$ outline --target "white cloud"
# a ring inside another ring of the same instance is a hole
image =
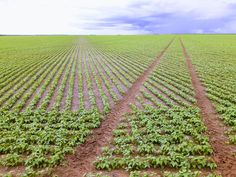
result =
[[[232,21],[231,21],[227,23],[223,26],[214,30],[213,32],[218,33],[235,33],[236,31],[236,20]]]
[[[146,29],[137,29],[131,24],[118,24],[101,29],[101,27],[96,26],[98,22],[102,22],[106,23],[108,18],[118,17],[127,18],[144,18],[152,20],[150,16],[167,13],[190,17],[199,20],[207,20],[227,17],[235,13],[231,7],[233,3],[235,4],[236,0],[167,0],[127,0],[123,1],[119,0],[39,0],[0,0],[0,34],[53,34],[57,33],[76,34],[80,34],[85,33],[89,34],[94,33],[103,34],[107,33],[112,34],[124,33],[128,34],[135,33],[147,33]],[[166,24],[153,24],[157,26],[160,25],[164,26]],[[87,29],[87,25],[94,29]]]
[[[193,30],[192,33],[201,34],[205,33],[204,32],[204,30],[202,29],[195,29],[197,30]]]

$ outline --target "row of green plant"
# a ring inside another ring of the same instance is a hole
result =
[[[24,174],[17,174],[24,176],[38,176],[40,172],[48,171],[62,162],[66,154],[73,153],[73,148],[83,143],[91,130],[98,127],[103,116],[108,113],[111,107],[111,98],[114,105],[122,96],[143,71],[145,70],[153,59],[140,53],[141,59],[137,54],[135,49],[142,44],[141,40],[138,45],[133,41],[134,48],[130,49],[128,53],[119,53],[120,46],[111,50],[103,50],[100,44],[96,43],[89,44],[90,39],[83,37],[78,41],[78,37],[68,37],[67,40],[58,39],[59,43],[57,45],[53,42],[47,46],[40,45],[40,47],[36,45],[28,46],[29,49],[20,47],[13,50],[18,51],[8,58],[17,58],[26,57],[20,61],[15,60],[17,65],[5,65],[0,67],[4,72],[4,77],[8,80],[0,82],[0,92],[3,98],[0,114],[0,135],[3,137],[0,142],[0,166],[11,167],[15,167],[22,166],[27,168]],[[72,110],[73,98],[78,96],[79,104],[77,110]],[[74,95],[76,84],[76,78],[78,83],[78,95]],[[98,101],[102,103],[104,109],[98,110]],[[164,39],[159,46],[159,51],[165,44]],[[86,100],[84,94],[88,90],[88,100]],[[0,62],[7,63],[4,58],[0,58]],[[114,45],[120,41],[113,40]],[[86,109],[86,104],[90,105],[89,109]],[[4,53],[11,55],[8,50]],[[38,42],[40,38],[33,38]],[[12,81],[10,87],[8,81]],[[37,55],[37,46],[39,52]],[[18,57],[17,54],[23,54]],[[20,39],[24,42],[23,38]]]
[[[200,117],[199,110],[196,106],[195,96],[191,81],[186,64],[184,59],[179,41],[174,41],[161,60],[156,69],[145,83],[140,93],[137,97],[137,101],[141,103],[142,109],[137,107],[133,107],[132,113],[126,116],[119,124],[117,129],[113,131],[113,137],[109,146],[103,148],[102,155],[98,157],[94,164],[98,171],[102,173],[93,173],[88,175],[95,176],[106,176],[106,174],[112,174],[112,170],[127,170],[130,176],[159,176],[146,171],[153,169],[159,169],[161,176],[219,176],[213,173],[216,165],[212,158],[213,150],[205,133],[206,129]],[[137,70],[139,64],[134,63],[129,65],[129,62],[121,67],[121,69],[130,67]],[[130,76],[135,78],[135,73],[130,72]],[[147,102],[152,102],[151,106],[147,106]],[[203,175],[201,171],[210,171]],[[177,172],[167,172],[170,169]]]
[[[132,113],[126,116],[123,121],[119,124],[117,129],[113,131],[113,139],[110,146],[104,147],[102,154],[94,163],[95,167],[99,170],[109,170],[122,169],[130,171],[150,169],[155,168],[160,169],[171,168],[182,171],[187,170],[186,175],[189,170],[200,170],[204,169],[215,170],[216,165],[211,157],[213,151],[208,138],[205,134],[206,129],[200,117],[198,109],[193,107],[183,108],[178,107],[172,108],[161,107],[155,108],[147,106],[142,111],[136,107],[133,107]]]
[[[15,73],[9,73],[4,76],[9,78],[2,83],[0,91],[3,95],[0,97],[1,107],[2,110],[9,110],[13,109],[15,111],[20,111],[26,108],[24,106],[28,106],[28,102],[32,100],[32,96],[41,89],[41,85],[47,80],[52,71],[57,69],[61,65],[64,60],[64,58],[68,56],[73,49],[71,37],[66,40],[70,40],[70,46],[67,42],[64,37],[62,41],[59,36],[57,42],[63,42],[57,46],[51,44],[48,47],[46,42],[44,47],[38,48],[38,52],[34,47],[33,53],[30,47],[23,49],[22,48],[18,49],[18,48],[13,50],[18,51],[23,55],[15,56],[15,52],[7,53],[10,59],[9,62],[10,63],[14,60],[13,55],[18,60],[14,63],[19,67],[19,71]],[[28,38],[21,38],[22,42],[26,42]],[[1,58],[0,62],[6,62],[6,58]],[[10,69],[15,66],[8,65],[10,66],[6,66],[6,69]],[[39,42],[36,39],[35,43]],[[47,43],[49,43],[53,41],[51,41]],[[54,39],[54,37],[51,38]],[[23,40],[26,39],[26,41]]]
[[[186,66],[185,60],[183,57],[180,45],[177,40],[175,40],[164,55],[156,69],[151,75],[148,80],[144,83],[144,87],[141,89],[141,93],[145,99],[152,102],[155,107],[161,105],[169,107],[176,106],[187,107],[195,105],[196,101],[194,97],[194,92],[191,84],[191,80]],[[145,101],[139,99],[142,104],[145,104]]]
[[[100,113],[96,110],[92,110],[88,111],[82,110],[78,112],[65,112],[61,113],[57,111],[46,112],[45,110],[38,110],[36,111],[27,111],[23,113],[15,113],[6,111],[0,113],[0,136],[2,137],[0,143],[0,165],[7,167],[15,167],[21,165],[26,167],[25,175],[34,171],[36,172],[42,169],[54,167],[59,164],[64,160],[65,154],[73,153],[73,148],[83,143],[85,139],[90,133],[90,131],[100,125],[101,117]]]
[[[222,176],[215,173],[210,173],[205,175],[203,174],[199,171],[183,170],[178,171],[180,172],[172,172],[164,171],[161,176],[159,173],[153,172],[134,171],[131,171],[129,175],[129,177],[161,177],[204,177],[220,177]],[[110,177],[113,175],[108,175],[101,172],[97,173],[90,173],[85,176],[87,177]]]
[[[222,119],[229,128],[229,129],[226,133],[229,137],[229,142],[235,144],[236,144],[236,82],[235,77],[236,79],[236,52],[235,47],[236,46],[232,45],[235,39],[235,35],[227,35],[223,36],[219,35],[206,36],[201,35],[197,36],[184,36],[183,40],[194,65],[206,89],[208,96],[213,102],[216,109]]]

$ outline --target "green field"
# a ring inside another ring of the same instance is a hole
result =
[[[226,168],[219,157],[214,140],[220,140],[220,136],[225,137],[225,142],[219,142],[219,148],[224,150],[236,148],[236,35],[145,35],[141,36],[0,36],[0,176],[33,176],[52,175],[65,176],[61,171],[71,169],[68,159],[80,153],[76,149],[83,145],[95,130],[99,130],[100,125],[107,121],[109,114],[118,112],[121,116],[113,115],[117,122],[108,140],[100,148],[102,152],[97,154],[91,153],[91,163],[85,165],[93,167],[93,170],[81,169],[78,164],[70,176],[83,176],[82,172],[87,172],[86,176],[112,176],[112,175],[137,177],[142,176],[212,176],[233,174],[236,167],[232,164]],[[202,117],[202,109],[199,105],[199,99],[196,95],[196,89],[181,45],[180,38],[184,44],[195,70],[210,101],[216,110],[217,120],[222,123],[224,131],[217,129],[218,134],[210,134],[209,130],[216,128],[221,125],[211,125],[214,121],[209,117],[210,124]],[[127,96],[135,86],[134,100]],[[147,79],[143,79],[141,84],[140,78],[149,70]],[[151,66],[158,58],[154,70],[150,70]],[[230,154],[235,158],[236,151],[226,152]],[[130,107],[118,108],[123,103]],[[164,56],[156,58],[162,51]],[[164,49],[169,44],[168,48]]]

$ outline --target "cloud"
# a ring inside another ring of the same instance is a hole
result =
[[[235,28],[236,6],[236,0],[161,0],[128,0],[124,1],[116,0],[44,0],[0,0],[0,19],[1,25],[0,30],[0,34],[136,34],[159,33],[192,33],[231,32],[236,32]]]
[[[236,31],[236,19],[233,21],[231,21],[227,23],[223,26],[215,29],[212,31],[215,33],[235,33]]]

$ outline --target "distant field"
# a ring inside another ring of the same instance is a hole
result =
[[[236,175],[236,35],[148,35],[146,36],[0,36],[0,176],[64,176],[129,176],[133,177],[146,176],[219,176]]]

